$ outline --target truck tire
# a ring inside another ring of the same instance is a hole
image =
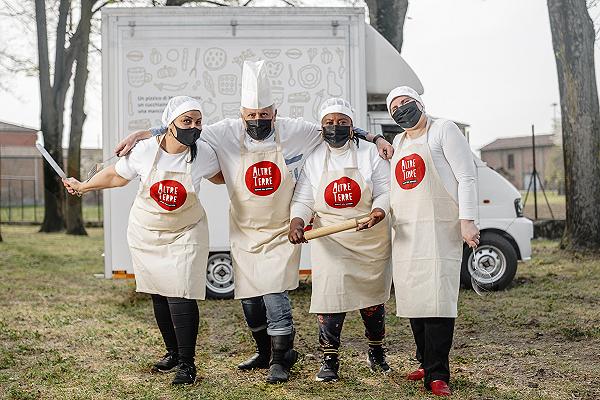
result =
[[[233,267],[230,255],[231,254],[223,252],[224,253],[214,253],[209,256],[207,264],[206,281],[206,292],[207,298],[218,299],[231,299],[234,295],[234,284]]]
[[[463,256],[461,268],[461,282],[464,287],[472,289],[471,275],[475,271],[475,279],[479,282],[479,286],[486,290],[493,291],[503,290],[512,282],[517,270],[517,255],[515,249],[508,240],[499,234],[494,232],[482,232],[479,245],[475,253],[475,258],[472,249],[465,244],[463,248]],[[478,263],[479,267],[484,269],[490,275],[486,277],[477,276],[474,266],[474,262]]]

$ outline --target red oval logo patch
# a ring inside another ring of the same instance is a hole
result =
[[[270,161],[261,161],[249,167],[245,174],[245,182],[249,191],[254,194],[260,196],[267,196],[275,192],[279,187],[281,183],[281,172],[276,164]]]
[[[153,184],[150,189],[150,195],[157,203],[160,207],[168,211],[172,211],[177,209],[185,203],[187,196],[187,192],[184,186],[177,181],[171,180],[163,180]]]
[[[395,170],[396,179],[401,188],[405,190],[409,190],[414,188],[420,184],[425,175],[426,169],[424,161],[418,154],[414,153],[404,157],[398,161]]]
[[[348,177],[342,177],[330,183],[325,187],[324,196],[325,201],[330,207],[339,209],[355,207],[359,202],[361,198],[361,189],[357,182]]]

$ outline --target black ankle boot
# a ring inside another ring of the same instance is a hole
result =
[[[285,382],[289,380],[290,369],[294,365],[298,358],[298,354],[296,350],[293,349],[295,332],[289,335],[277,336],[271,336],[272,348],[272,355],[269,372],[266,382],[271,384]]]
[[[176,352],[170,351],[165,354],[163,358],[154,364],[152,368],[152,372],[169,372],[173,370],[177,366],[179,362],[178,355]]]
[[[172,385],[177,385],[192,384],[195,382],[197,374],[196,372],[196,368],[193,362],[189,363],[190,362],[180,362],[175,376],[173,382],[172,380]]]
[[[369,366],[373,372],[379,372],[387,373],[392,371],[391,367],[388,364],[386,360],[385,349],[381,346],[374,346],[369,348],[367,361]]]
[[[337,355],[331,354],[333,355],[325,355],[321,367],[315,378],[317,382],[318,381],[325,382],[337,381],[339,378],[338,372],[339,370],[339,363]]]
[[[266,329],[256,332],[252,332],[252,334],[256,343],[256,353],[248,359],[238,365],[239,370],[262,369],[269,368],[269,362],[271,355],[271,339]]]

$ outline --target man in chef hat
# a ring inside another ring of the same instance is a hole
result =
[[[305,159],[322,141],[321,126],[298,118],[278,117],[264,61],[245,61],[243,67],[240,118],[228,118],[203,128],[200,139],[209,143],[216,152],[231,201],[230,214],[230,240],[235,279],[235,298],[241,300],[246,321],[256,342],[257,351],[253,356],[239,365],[239,369],[269,368],[267,383],[287,382],[290,369],[297,359],[297,353],[294,349],[294,328],[288,291],[298,287],[299,275],[300,246],[292,246],[287,239],[291,201],[295,184]],[[114,149],[120,155],[126,154],[137,141],[161,132],[162,128],[132,133]],[[392,156],[393,150],[388,142],[380,136],[368,134],[365,139],[376,142],[380,156],[388,158]]]

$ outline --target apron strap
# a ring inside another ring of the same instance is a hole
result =
[[[245,127],[245,123],[243,119],[244,118],[239,117],[242,122],[241,130],[239,138],[240,146],[240,153],[242,154],[248,152],[248,150],[245,144],[245,139],[246,131],[244,125]]]
[[[281,144],[281,140],[277,127],[274,126],[274,131],[276,147],[278,152],[281,152],[282,148]]]
[[[167,134],[166,132],[165,134],[163,134],[159,137],[157,149],[150,167],[150,171],[147,176],[143,184],[147,184],[147,183],[150,178],[151,174],[150,172],[154,170],[161,150],[161,145]]]

